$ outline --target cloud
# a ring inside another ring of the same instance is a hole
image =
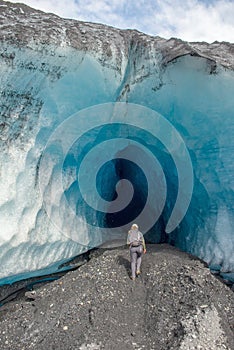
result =
[[[174,36],[190,41],[206,41],[211,42],[217,40],[234,42],[234,24],[233,20],[234,16],[234,3],[231,1],[215,1],[208,3],[192,0],[181,2],[183,1],[178,1],[173,1],[173,8],[171,5],[171,1],[160,1],[161,5],[160,7],[161,11],[158,18],[165,21],[166,25],[160,28],[158,34],[167,37]]]
[[[62,17],[71,18],[77,18],[77,14],[78,6],[76,1],[72,0],[63,0],[59,1],[55,0],[21,0],[23,1],[17,0],[12,0],[9,2],[18,3],[23,3],[36,9],[46,12],[54,13]]]
[[[32,7],[48,12],[52,12],[57,14],[62,17],[73,18],[80,20],[103,23],[120,28],[133,28],[152,35],[158,35],[165,38],[177,37],[187,41],[203,41],[212,42],[216,40],[234,42],[234,2],[231,0],[140,0],[137,1],[133,0],[88,0],[84,1],[80,0],[23,0],[24,3]]]

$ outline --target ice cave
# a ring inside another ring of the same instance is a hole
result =
[[[1,262],[0,283],[10,282],[30,276],[40,275],[56,271],[63,261],[101,245],[122,244],[131,223],[136,221],[144,232],[147,242],[156,243],[167,242],[202,259],[210,266],[232,277],[234,270],[234,240],[232,227],[234,223],[233,140],[234,122],[234,45],[225,42],[203,43],[190,43],[175,39],[166,40],[159,37],[148,36],[135,30],[122,30],[102,25],[62,19],[52,14],[46,14],[21,4],[11,4],[0,1],[1,26],[0,39],[1,100],[0,107],[1,167],[0,226]]]

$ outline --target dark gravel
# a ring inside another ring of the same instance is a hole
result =
[[[0,349],[22,350],[35,349],[50,349],[81,350],[96,349],[117,350],[140,349],[152,350],[175,349],[187,350],[192,349],[208,349],[212,350],[223,349],[234,350],[233,324],[234,314],[233,310],[234,300],[232,291],[212,275],[202,262],[168,245],[147,246],[148,250],[143,260],[142,269],[142,274],[134,283],[129,277],[130,273],[129,254],[128,249],[124,248],[109,250],[98,250],[93,252],[89,261],[77,270],[68,273],[60,279],[51,283],[37,288],[34,295],[30,299],[30,293],[18,300],[5,304],[0,310]]]

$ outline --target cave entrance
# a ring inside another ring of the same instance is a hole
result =
[[[107,227],[111,228],[123,226],[132,221],[138,216],[144,207],[147,197],[148,188],[147,184],[147,180],[142,170],[132,162],[128,161],[124,159],[116,159],[114,162],[116,175],[119,180],[126,179],[133,185],[134,191],[132,199],[130,203],[121,211],[106,214],[105,221]],[[118,189],[120,197],[126,195],[127,188],[126,184],[122,181]],[[109,188],[112,193],[112,201],[116,199],[117,195],[116,191],[114,186],[114,188]],[[110,209],[113,210],[113,204],[110,204]]]
[[[132,185],[134,189],[132,199],[130,203],[121,211],[106,213],[104,221],[106,227],[111,228],[121,227],[135,220],[141,229],[141,222],[137,221],[137,218],[140,214],[145,206],[147,200],[148,192],[148,184],[147,179],[142,169],[135,164],[135,163],[125,159],[118,158],[112,161],[114,163],[115,175],[118,180],[127,179]],[[162,214],[154,225],[145,235],[146,242],[151,243],[155,243],[164,242],[167,240],[167,236],[165,232],[165,227],[163,218]],[[107,184],[109,193],[112,195],[109,197],[110,203],[115,200],[117,196],[115,184],[114,183],[114,187],[111,178]],[[125,194],[127,189],[124,181],[118,189],[120,195]],[[149,207],[148,214],[148,220],[151,220],[151,216],[153,211]],[[110,208],[113,209],[112,206],[114,204],[110,204]]]

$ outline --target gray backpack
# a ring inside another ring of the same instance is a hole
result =
[[[130,246],[134,247],[138,247],[138,246],[142,245],[143,242],[142,241],[141,235],[139,231],[131,230],[130,230],[128,238],[130,245]]]

